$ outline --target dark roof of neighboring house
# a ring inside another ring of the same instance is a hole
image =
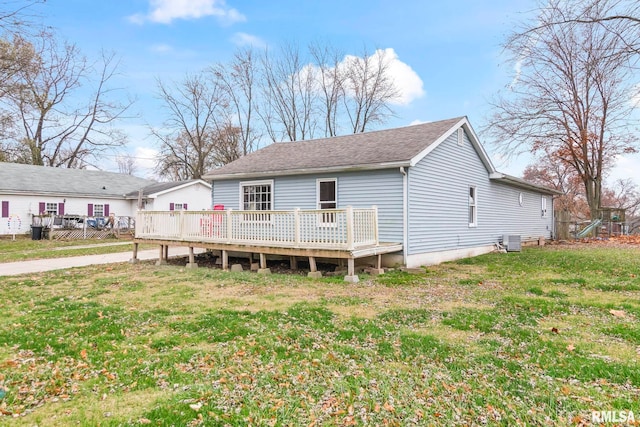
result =
[[[58,168],[0,162],[0,193],[11,194],[50,194],[70,196],[115,197],[122,197],[126,194],[155,183],[155,181],[118,173],[79,169]]]
[[[204,179],[218,179],[234,176],[252,176],[278,174],[306,173],[327,169],[353,169],[405,165],[448,132],[457,124],[467,120],[463,116],[450,119],[405,127],[354,134],[314,140],[274,143],[262,149],[247,155],[222,167],[206,173]]]
[[[194,179],[190,180],[173,182],[160,182],[154,183],[143,188],[143,196],[147,196],[159,193],[179,187],[187,186],[193,183],[200,182],[205,185],[211,185],[199,179]],[[139,190],[130,192],[125,196],[129,197],[138,197]]]

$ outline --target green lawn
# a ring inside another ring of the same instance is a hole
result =
[[[102,240],[91,239],[83,240],[60,241],[52,240],[33,240],[29,237],[21,236],[16,236],[16,240],[12,240],[10,237],[4,236],[0,241],[0,263],[22,261],[36,259],[57,258],[86,255],[113,253],[119,252],[132,251],[132,243],[125,239],[119,239],[113,238]],[[140,245],[140,249],[156,247],[151,245]]]
[[[187,269],[179,265],[121,264],[4,278],[0,288],[0,388],[7,392],[0,402],[0,425],[96,425],[107,426],[134,425],[276,425],[280,426],[337,425],[589,425],[592,411],[631,411],[640,419],[640,249],[632,247],[595,247],[583,246],[528,248],[521,253],[493,254],[433,267],[416,276],[394,271],[377,278],[362,276],[360,284],[345,284],[341,278],[309,279],[293,275],[262,275],[206,269]]]

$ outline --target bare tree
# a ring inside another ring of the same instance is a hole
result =
[[[634,106],[632,100],[639,90],[631,82],[630,56],[611,54],[620,51],[623,41],[613,33],[597,24],[544,25],[561,20],[563,11],[560,4],[553,3],[553,7],[541,9],[536,32],[527,28],[514,34],[508,39],[506,46],[516,64],[512,84],[493,103],[495,111],[487,131],[498,140],[505,154],[529,151],[536,153],[549,153],[573,168],[581,179],[592,218],[596,217],[600,203],[603,180],[617,155],[636,151],[637,138],[628,123]]]
[[[152,128],[152,133],[160,143],[157,174],[175,180],[197,179],[211,169],[220,165],[221,158],[228,162],[230,156],[225,155],[230,151],[228,147],[220,147],[225,142],[230,142],[229,129],[233,128],[230,117],[229,104],[226,94],[219,85],[213,84],[207,79],[205,73],[186,76],[183,81],[170,86],[158,80],[159,97],[167,110],[167,117],[162,130]],[[231,141],[237,147],[239,141],[237,137]]]
[[[110,151],[122,145],[124,138],[113,125],[122,118],[132,103],[123,104],[119,101],[111,101],[109,96],[121,90],[109,86],[117,74],[118,64],[113,54],[103,53],[100,63],[90,64],[75,45],[66,43],[60,45],[52,34],[43,33],[36,39],[37,43],[33,45],[35,54],[31,58],[31,63],[17,72],[12,81],[13,88],[1,99],[6,110],[15,117],[18,124],[14,129],[14,135],[9,144],[10,158],[31,164],[73,168],[89,164],[106,151]]]
[[[47,0],[2,0],[0,3],[0,33],[9,34],[25,33],[29,30],[35,27],[33,20],[33,8],[35,5],[44,3]]]
[[[279,56],[274,57],[266,50],[263,56],[262,61],[263,78],[262,83],[262,105],[261,116],[268,134],[272,141],[288,140],[293,141],[313,138],[316,125],[316,108],[315,77],[312,69],[308,66],[301,55],[299,47],[291,43],[284,46],[279,52]]]
[[[310,53],[315,62],[315,66],[318,68],[317,77],[322,116],[323,116],[325,137],[334,136],[339,135],[339,126],[340,108],[343,104],[345,95],[344,84],[345,86],[345,75],[344,68],[341,63],[344,55],[334,48],[329,45],[316,42],[309,47]]]
[[[126,154],[121,154],[116,156],[116,160],[118,167],[119,173],[127,175],[135,175],[137,171],[137,165],[135,156],[134,156],[129,153],[124,153]]]
[[[620,39],[620,46],[622,50],[614,53],[619,55],[625,53],[635,54],[640,53],[640,46],[638,38],[638,31],[640,31],[640,4],[635,0],[566,0],[562,4],[558,2],[551,2],[544,7],[559,9],[554,20],[547,20],[540,23],[527,30],[530,33],[540,31],[546,27],[573,24],[596,24]]]
[[[365,49],[360,57],[351,56],[345,57],[345,78],[343,83],[346,94],[344,101],[351,125],[352,133],[360,133],[370,129],[372,125],[382,123],[394,114],[390,106],[391,102],[399,97],[399,93],[389,73],[389,61],[384,50],[377,49],[372,55]]]
[[[240,138],[241,155],[246,155],[255,149],[261,136],[259,128],[256,124],[257,83],[258,65],[254,52],[251,48],[237,50],[230,64],[216,64],[210,70],[213,75],[214,84],[218,84],[225,94],[235,114],[236,127],[237,131],[232,133]]]

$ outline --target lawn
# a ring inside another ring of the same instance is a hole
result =
[[[640,249],[636,246],[607,247],[579,245],[528,248],[521,253],[493,254],[427,268],[422,275],[394,271],[379,277],[362,276],[359,284],[346,284],[339,278],[308,279],[297,275],[258,275],[254,273],[228,273],[212,269],[187,269],[179,265],[121,264],[4,278],[0,292],[0,387],[6,395],[0,400],[0,425],[96,425],[107,426],[134,425],[254,425],[303,426],[336,425],[590,425],[593,411],[631,411],[640,419]]]
[[[0,263],[22,261],[35,259],[58,258],[74,256],[101,254],[132,251],[132,244],[129,240],[112,238],[104,240],[98,240],[94,239],[62,241],[52,240],[33,240],[24,236],[16,236],[15,241],[5,235],[0,241]],[[140,245],[140,249],[155,248],[153,245]]]

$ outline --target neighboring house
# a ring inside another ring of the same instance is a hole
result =
[[[143,199],[154,205],[158,205],[157,209],[170,209],[171,205],[184,209],[206,209],[211,207],[210,185],[201,180],[176,183],[161,183],[128,175],[101,171],[47,167],[0,162],[0,234],[16,234],[29,232],[33,215],[46,214],[101,218],[113,214],[119,217],[130,216],[135,217],[140,191],[142,191]]]
[[[519,235],[523,242],[553,237],[553,196],[555,191],[497,172],[465,116],[452,119],[400,128],[308,141],[275,143],[206,174],[203,178],[212,181],[212,204],[235,210],[263,210],[322,209],[377,206],[379,241],[402,243],[403,251],[384,258],[387,265],[402,264],[410,267],[430,264],[490,252],[507,235]]]
[[[179,211],[182,210],[198,210],[211,209],[211,185],[202,180],[195,179],[186,181],[155,183],[147,186],[142,189],[142,195],[138,190],[127,194],[127,198],[137,200],[140,196],[142,199],[142,209],[147,210]]]

